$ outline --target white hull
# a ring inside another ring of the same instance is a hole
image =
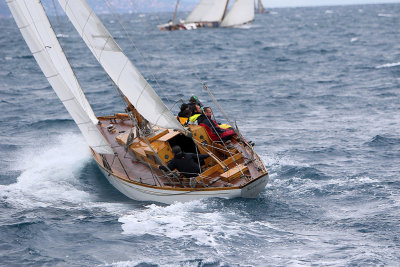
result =
[[[99,166],[100,169],[112,185],[122,193],[128,197],[135,200],[142,201],[161,202],[159,203],[171,204],[175,202],[186,202],[200,199],[213,197],[226,198],[235,198],[239,197],[250,198],[255,198],[265,187],[269,179],[269,175],[267,174],[261,177],[241,188],[224,189],[220,190],[216,189],[211,190],[203,189],[183,189],[179,190],[158,188],[151,186],[141,185],[137,183],[125,181],[108,172]]]

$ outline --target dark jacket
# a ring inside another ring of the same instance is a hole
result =
[[[189,110],[183,110],[178,113],[178,117],[185,118],[189,118],[191,115],[191,111]]]
[[[171,170],[176,169],[180,172],[186,177],[188,178],[197,176],[201,172],[201,168],[199,165],[199,160],[201,163],[201,160],[206,158],[210,156],[206,154],[199,154],[180,152],[182,153],[177,153],[172,160],[168,162],[168,168]]]
[[[206,125],[207,126],[213,131],[219,134],[224,133],[225,131],[224,129],[220,128],[216,122],[209,117],[208,118],[207,116],[203,114],[197,118],[197,121],[200,126],[201,123]]]

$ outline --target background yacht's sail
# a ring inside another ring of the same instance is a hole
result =
[[[58,0],[70,20],[93,54],[110,77],[143,117],[147,119],[150,123],[167,128],[184,130],[183,128],[157,94],[119,47],[102,23],[89,6],[85,0],[75,0],[71,1],[65,0]]]
[[[17,24],[30,50],[52,87],[80,129],[85,138],[88,143],[96,152],[106,154],[113,154],[111,147],[96,127],[98,121],[79,84],[70,66],[51,26],[47,16],[39,0],[8,0],[6,1]]]
[[[235,0],[234,4],[233,5],[221,23],[220,26],[225,27],[229,27],[241,25],[248,23],[254,20],[254,15],[255,5],[254,0]]]
[[[264,7],[262,3],[262,0],[258,0],[257,8],[257,12],[260,13],[264,13],[265,11]]]
[[[195,8],[188,16],[185,21],[186,22],[218,22],[222,20],[223,16],[227,3],[228,0],[200,0],[200,1]]]

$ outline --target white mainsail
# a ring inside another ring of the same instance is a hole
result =
[[[54,90],[78,126],[88,143],[96,152],[104,154],[113,154],[111,147],[96,127],[98,121],[79,84],[70,66],[51,26],[47,16],[39,0],[5,0],[31,52]]]
[[[186,22],[220,22],[222,19],[226,8],[227,2],[229,0],[200,0],[200,1],[195,8],[188,16],[185,21]]]
[[[183,130],[183,128],[154,90],[147,82],[119,47],[111,35],[99,19],[92,10],[85,0],[58,0],[61,6],[74,26],[93,54],[110,77],[141,115],[151,123],[158,126],[166,128]]]
[[[228,13],[223,20],[220,25],[222,27],[231,27],[245,24],[250,22],[254,20],[254,15],[255,5],[254,0],[235,0],[235,1]]]

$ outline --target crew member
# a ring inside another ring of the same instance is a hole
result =
[[[175,146],[171,149],[174,154],[174,158],[167,163],[168,168],[171,170],[176,169],[187,178],[198,176],[198,174],[202,172],[201,167],[199,163],[210,155],[206,154],[201,154],[187,153],[183,152],[179,146]],[[167,167],[159,166],[159,170],[168,171]]]

